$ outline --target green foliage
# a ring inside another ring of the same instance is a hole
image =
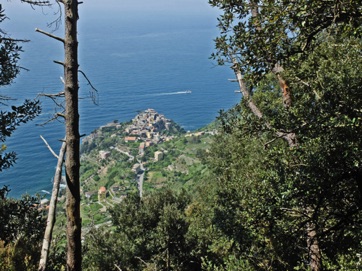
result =
[[[192,137],[188,137],[187,140],[188,143],[192,143],[194,144],[201,143],[200,137],[198,136],[190,136]]]
[[[123,270],[151,270],[147,268],[155,267],[158,270],[198,270],[195,260],[189,252],[190,248],[186,236],[189,225],[186,218],[185,210],[190,201],[190,197],[183,192],[176,194],[168,190],[162,190],[141,200],[136,194],[128,197],[118,206],[113,207],[111,212],[114,229],[112,232],[103,231],[103,233],[97,231],[86,239],[85,258],[85,270],[117,270],[115,264]]]
[[[263,119],[259,119],[251,114],[247,105],[243,103],[228,112],[222,112],[220,119],[222,129],[215,140],[209,162],[214,174],[214,179],[218,186],[214,223],[224,234],[236,242],[236,257],[243,262],[249,262],[253,270],[308,270],[308,259],[306,240],[307,225],[313,224],[318,233],[319,246],[323,254],[322,263],[327,270],[357,269],[356,263],[352,268],[347,259],[355,259],[361,248],[360,239],[361,200],[362,192],[360,183],[362,138],[360,132],[361,110],[361,77],[358,73],[361,63],[350,60],[358,59],[362,44],[354,39],[341,41],[337,38],[328,37],[302,64],[300,68],[287,72],[294,94],[294,104],[288,111],[284,110],[275,91],[273,79],[260,81],[259,88],[255,90],[253,98],[264,114]],[[275,137],[274,131],[281,129],[285,131],[292,130],[298,135],[298,145],[292,149],[282,140]],[[274,130],[263,125],[266,121],[271,124]]]
[[[0,141],[5,143],[6,138],[10,136],[16,129],[16,127],[23,123],[25,123],[35,118],[41,111],[40,106],[38,101],[34,101],[26,100],[23,105],[17,106],[11,106],[12,111],[0,111]],[[14,152],[4,153],[6,146],[2,144],[0,151],[0,172],[5,169],[11,167],[14,163],[16,159],[16,155]]]
[[[37,207],[39,200],[28,196],[23,196],[23,198],[19,200],[7,198],[7,194],[10,190],[6,187],[3,187],[0,191],[0,218],[1,222],[0,227],[0,270],[9,271],[14,270],[36,270],[40,255],[41,242],[45,228],[45,219],[41,212]]]
[[[162,131],[162,134],[170,136],[175,135],[180,136],[184,134],[185,134],[185,130],[178,124],[172,120],[170,120],[169,130],[166,130],[166,129]]]
[[[7,198],[7,194],[10,190],[6,187],[0,189],[0,204],[1,212],[0,214],[2,222],[0,226],[0,239],[4,241],[5,245],[12,241],[17,239],[21,235],[26,235],[29,241],[33,240],[37,240],[42,234],[44,227],[45,226],[41,226],[44,221],[44,219],[41,214],[36,207],[39,201],[38,199],[29,196],[25,196],[20,200],[11,199]]]
[[[289,253],[287,258],[289,262],[295,261],[296,248],[304,246],[297,239],[290,243],[291,237],[288,233],[293,232],[293,225],[279,224],[279,219],[283,218],[281,207],[287,207],[289,203],[279,194],[287,187],[286,181],[281,163],[284,155],[281,151],[278,154],[281,160],[277,160],[275,153],[265,150],[263,142],[268,138],[261,139],[247,134],[234,126],[236,129],[227,134],[219,134],[215,139],[210,160],[210,166],[213,170],[218,187],[217,194],[217,202],[214,209],[215,215],[213,223],[227,236],[235,243],[234,253],[237,253],[239,260],[249,262],[255,268],[262,265],[265,269],[273,264],[275,270],[288,270],[280,259],[285,252]],[[283,245],[284,251],[278,247],[278,243]],[[279,148],[283,148],[283,142],[280,143]],[[290,246],[295,244],[295,248]]]
[[[285,67],[308,54],[323,41],[317,38],[320,33],[327,32],[346,38],[353,36],[360,37],[362,16],[360,10],[361,0],[351,1],[347,0],[339,1],[328,1],[318,0],[312,1],[304,0],[297,3],[293,1],[270,1],[266,0],[256,1],[209,0],[210,5],[221,9],[223,13],[218,19],[221,34],[215,41],[217,51],[213,56],[221,64],[229,62],[231,56],[237,59],[237,65],[245,75],[248,82],[254,85],[274,68],[277,63]]]
[[[18,61],[20,58],[20,53],[22,49],[18,44],[11,39],[5,36],[1,30],[0,39],[0,86],[5,86],[11,84],[20,71],[20,67],[18,65]],[[5,15],[2,9],[0,4],[0,15],[3,19]]]
[[[221,129],[213,145],[209,162],[214,175],[213,179],[218,186],[214,220],[215,225],[235,244],[230,252],[234,260],[224,256],[221,265],[210,258],[204,261],[208,268],[223,268],[230,263],[243,265],[247,263],[250,270],[309,270],[311,247],[307,245],[311,232],[315,232],[321,254],[320,263],[323,270],[358,269],[357,259],[361,248],[360,239],[361,200],[362,196],[361,181],[361,136],[360,129],[362,116],[361,107],[361,41],[361,1],[301,1],[297,3],[289,1],[227,1],[209,0],[210,4],[220,8],[224,12],[219,18],[221,36],[215,40],[217,52],[213,56],[221,65],[231,60],[233,69],[241,72],[251,97],[244,97],[240,104],[228,112],[221,112],[219,120]],[[280,88],[277,83],[280,75],[284,78],[293,97],[291,106],[286,109],[282,102]],[[293,135],[298,139],[293,146],[284,141],[286,135]],[[260,116],[250,109],[253,105],[260,111]]]
[[[47,270],[56,271],[65,271],[66,269],[66,238],[65,231],[59,234],[55,235],[53,234],[50,252],[49,253],[47,264]]]
[[[277,102],[272,82],[259,88],[254,93],[255,102],[263,109],[265,119],[279,129],[291,129],[298,134],[298,147],[290,148],[280,139],[275,138],[274,131],[263,128],[263,121],[250,114],[244,103],[228,112],[222,112],[220,119],[222,130],[214,142],[210,162],[218,187],[218,203],[215,209],[215,225],[227,235],[238,243],[239,255],[243,261],[249,261],[255,270],[290,270],[294,268],[305,269],[304,263],[309,258],[304,252],[306,245],[306,225],[311,222],[317,226],[320,249],[323,251],[323,264],[330,270],[352,269],[348,262],[339,259],[354,259],[360,249],[361,229],[358,222],[361,217],[360,204],[361,194],[360,183],[362,139],[360,135],[361,105],[360,91],[361,77],[358,73],[361,58],[360,54],[361,44],[353,39],[341,42],[329,37],[303,64],[302,68],[287,74],[296,81],[291,81],[295,97],[294,106],[284,113],[281,102]],[[309,89],[299,81],[308,82]],[[267,85],[271,86],[269,92],[264,90]]]

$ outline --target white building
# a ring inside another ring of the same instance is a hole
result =
[[[164,155],[163,152],[159,151],[157,151],[154,153],[154,157],[155,161],[159,161],[162,160]]]

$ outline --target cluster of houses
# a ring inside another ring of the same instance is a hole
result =
[[[158,136],[160,131],[165,130],[169,130],[172,124],[170,120],[163,115],[158,113],[153,109],[148,109],[142,112],[141,112],[133,119],[131,124],[125,128],[125,132],[131,135],[135,135],[139,137],[150,138],[154,136]]]
[[[125,128],[125,133],[128,135],[124,138],[125,142],[140,142],[139,147],[139,155],[142,156],[146,148],[154,144],[157,144],[161,142],[168,141],[174,138],[173,136],[169,136],[161,132],[165,130],[171,130],[172,122],[163,115],[158,113],[153,109],[147,109],[136,116],[132,121],[132,123]]]
[[[172,126],[172,121],[168,119],[162,114],[160,114],[153,109],[148,109],[142,112],[141,112],[133,118],[131,124],[125,127],[123,134],[125,134],[124,141],[127,143],[131,142],[135,142],[139,143],[139,155],[142,157],[146,148],[159,143],[170,140],[175,137],[163,132],[170,130]],[[102,130],[107,128],[114,127],[117,129],[121,129],[123,126],[116,122],[112,122],[100,127],[99,129],[93,132],[89,135],[83,138],[82,142],[83,144],[87,143],[89,144],[98,137],[102,134]],[[102,150],[98,153],[101,160],[107,159],[110,155],[109,151]],[[111,137],[117,136],[115,133]]]
[[[172,122],[163,115],[158,113],[153,109],[148,109],[135,116],[130,124],[124,128],[124,140],[126,143],[131,142],[139,143],[139,155],[143,156],[146,148],[159,143],[173,139],[174,137],[162,132],[169,130],[172,126]],[[100,187],[98,193],[98,201],[103,201],[108,191],[104,187]],[[101,150],[99,153],[99,160],[106,160],[112,153],[109,151]],[[132,170],[135,174],[139,174],[142,172],[141,165],[137,163],[133,165]],[[160,151],[156,151],[154,155],[155,162],[163,159],[164,153]],[[83,142],[92,140],[98,136],[96,132],[82,140]],[[114,122],[101,127],[101,129],[112,126],[119,128],[122,126]],[[84,197],[89,198],[97,192],[86,192]]]

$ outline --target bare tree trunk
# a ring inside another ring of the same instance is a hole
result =
[[[314,223],[309,223],[307,227],[307,242],[308,250],[310,261],[310,270],[313,271],[318,271],[322,270],[321,253],[319,246],[318,240],[316,234],[317,236],[317,231],[316,231]]]
[[[246,100],[248,106],[252,113],[259,118],[262,118],[263,114],[262,113],[252,100],[250,91],[248,90],[245,83],[241,72],[238,66],[238,64],[237,59],[233,56],[231,56],[233,65],[232,68],[233,69],[236,76],[237,81],[239,85],[240,91],[242,94],[244,100]]]
[[[78,47],[77,34],[78,6],[79,2],[76,0],[56,0],[64,5],[65,29],[65,35],[64,39],[45,32],[38,29],[35,30],[64,43],[65,58],[64,62],[55,61],[55,63],[63,65],[64,69],[64,86],[65,108],[65,115],[66,141],[66,160],[65,164],[66,170],[66,183],[67,181],[66,196],[67,232],[67,271],[80,271],[82,258],[81,243],[81,227],[80,204],[80,176],[79,172],[80,166],[80,146],[79,123],[78,96]],[[63,96],[58,94],[56,96]]]
[[[67,271],[77,271],[81,270],[82,253],[81,248],[81,228],[80,205],[80,182],[79,178],[80,158],[79,152],[80,146],[79,123],[78,100],[78,50],[77,31],[78,9],[78,0],[62,0],[65,8],[65,36],[64,41],[65,55],[64,68],[66,109],[65,113],[66,133],[66,143],[67,147],[66,158],[66,173],[67,189],[66,193],[67,233]]]
[[[46,269],[47,259],[49,254],[50,244],[51,244],[53,228],[56,220],[56,209],[59,190],[62,174],[62,169],[66,148],[66,144],[67,143],[63,142],[59,153],[57,165],[53,182],[53,186],[51,200],[50,202],[46,228],[44,236],[42,248],[41,252],[41,256],[38,271],[45,271]]]

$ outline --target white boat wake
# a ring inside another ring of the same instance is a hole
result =
[[[158,96],[173,95],[189,94],[193,93],[192,92],[191,90],[184,90],[186,91],[170,92],[162,93],[148,94],[151,96]]]

